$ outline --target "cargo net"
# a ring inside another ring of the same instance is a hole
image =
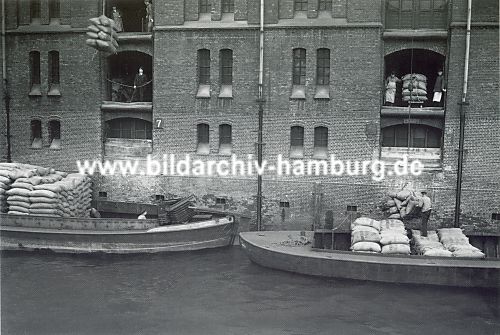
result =
[[[54,217],[88,217],[92,200],[91,180],[88,176],[75,173],[70,174],[61,171],[57,171],[52,168],[47,168],[28,164],[14,163],[0,163],[0,212],[17,215],[30,215]]]

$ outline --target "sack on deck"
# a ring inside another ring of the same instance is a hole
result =
[[[368,242],[362,241],[364,242],[358,242],[352,245],[351,249],[352,251],[375,252],[380,253],[381,249],[380,245],[378,243],[372,242]]]
[[[390,244],[388,245],[384,245],[381,250],[382,254],[404,254],[409,255],[410,253],[410,246],[407,244]]]

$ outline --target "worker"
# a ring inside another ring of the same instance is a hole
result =
[[[421,190],[422,197],[421,195],[419,206],[420,204],[421,210],[421,236],[426,238],[427,234],[427,228],[428,222],[431,212],[432,209],[431,200],[427,195],[427,191],[423,190],[422,192]]]
[[[94,208],[92,208],[89,210],[89,214],[90,218],[101,218],[101,216],[98,210]]]
[[[138,217],[139,220],[146,219],[147,211],[145,211],[141,213]]]

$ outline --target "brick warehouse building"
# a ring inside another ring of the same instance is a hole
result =
[[[137,158],[144,160],[148,152],[161,161],[164,154],[191,155],[194,160],[227,159],[232,153],[241,158],[257,154],[260,1],[256,0],[156,0],[153,4],[154,29],[147,33],[143,1],[6,0],[6,64],[10,104],[12,160],[76,170],[76,160]],[[280,153],[287,159],[322,159],[330,153],[343,160],[398,159],[405,154],[423,161],[427,168],[420,177],[387,177],[378,183],[369,176],[279,176],[269,173],[262,178],[264,229],[303,228],[322,220],[330,210],[338,223],[351,211],[374,216],[385,192],[411,182],[415,189],[428,188],[434,207],[431,224],[451,224],[454,218],[459,140],[460,103],[464,78],[467,0],[265,0],[264,37],[264,88],[263,158],[274,162]],[[500,215],[499,65],[498,0],[473,0],[471,40],[465,125],[461,223],[498,231]],[[94,189],[96,199],[153,203],[164,197],[195,194],[200,205],[218,206],[256,216],[257,176],[198,177],[164,176],[95,176]],[[409,108],[399,92],[394,106],[384,105],[385,78],[394,70],[399,78],[408,73],[426,74],[430,101],[437,71],[442,68],[445,80],[444,104],[434,105],[429,102]],[[106,57],[85,45],[87,20],[105,13],[110,16],[113,5],[121,12],[124,32],[118,33],[119,54]],[[133,102],[132,82],[139,65],[151,82],[145,86],[142,102]],[[3,154],[6,159],[6,136],[1,137]],[[2,123],[6,114],[3,102]]]

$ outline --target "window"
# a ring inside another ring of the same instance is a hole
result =
[[[49,17],[51,21],[55,19],[59,19],[60,17],[60,1],[58,0],[49,0]]]
[[[228,49],[225,49],[221,50],[221,58],[220,56],[221,64],[221,83],[224,85],[232,85],[232,76],[233,58],[232,60],[233,55],[232,50]]]
[[[49,80],[49,91],[48,95],[60,95],[59,88],[60,77],[59,76],[59,52],[57,51],[50,51],[49,54],[48,62],[49,70],[48,68]]]
[[[197,153],[200,154],[208,154],[210,153],[209,140],[209,125],[207,124],[202,123],[197,125]]]
[[[210,51],[206,49],[199,49],[198,52],[198,87],[197,98],[210,98]]]
[[[156,200],[159,201],[163,201],[165,200],[165,196],[160,194],[156,194],[155,197]]]
[[[317,85],[329,85],[330,83],[330,50],[328,49],[323,48],[317,50]]]
[[[32,51],[29,53],[30,71],[30,86],[31,88],[30,95],[41,95],[40,86],[41,79],[40,78],[40,53],[37,51]]]
[[[492,213],[491,218],[493,220],[500,220],[500,213]]]
[[[48,124],[48,132],[50,147],[50,149],[60,149],[61,144],[60,140],[61,136],[60,123],[58,120],[50,120]]]
[[[200,0],[199,3],[199,13],[210,13],[211,11],[211,5],[209,1],[210,0]]]
[[[293,84],[296,85],[305,85],[306,69],[306,50],[301,48],[298,48],[293,50]]]
[[[357,212],[357,206],[351,205],[347,205],[347,211],[350,212]]]
[[[216,197],[216,199],[215,200],[217,205],[225,205],[226,203],[226,198],[222,197]]]
[[[316,127],[314,130],[314,151],[313,156],[316,158],[327,158],[328,150],[328,128],[319,126],[321,127]]]
[[[290,206],[290,205],[288,201],[280,201],[280,208],[289,208]]]
[[[221,91],[218,98],[232,98],[233,64],[233,54],[232,50],[228,49],[224,49],[220,51],[220,67],[221,87]]]
[[[316,81],[316,90],[315,99],[329,99],[330,70],[330,50],[325,48],[317,49],[317,58]]]
[[[42,124],[40,120],[31,120],[31,147],[34,148],[38,148],[36,149],[42,148]]]
[[[107,192],[99,191],[98,193],[98,197],[103,198],[107,198]]]
[[[221,6],[222,8],[222,13],[234,13],[234,0],[222,0]]]
[[[231,154],[232,144],[232,129],[231,125],[227,124],[223,124],[219,126],[219,154],[225,155],[229,155]]]
[[[332,0],[319,0],[318,6],[318,10],[321,11],[331,11],[332,9]]]
[[[441,136],[442,132],[439,128],[423,125],[412,125],[409,127],[403,124],[404,125],[396,125],[383,128],[382,146],[387,147],[403,147],[426,148],[441,148]],[[408,136],[408,130],[410,130],[410,136]]]
[[[293,49],[293,66],[292,81],[293,85],[291,98],[305,99],[305,90],[306,68],[306,50],[301,48],[296,48],[298,49]]]
[[[294,0],[294,10],[297,11],[307,11],[308,9],[308,0]]]
[[[30,0],[30,13],[31,21],[39,21],[40,17],[40,0]]]
[[[152,123],[141,119],[133,118],[118,118],[106,122],[109,128],[109,132],[107,137],[112,138],[141,139],[152,139]]]
[[[293,126],[292,128],[291,126],[290,140],[291,144],[290,151],[290,157],[295,158],[299,158],[303,157],[304,151],[304,128],[300,126]]]

